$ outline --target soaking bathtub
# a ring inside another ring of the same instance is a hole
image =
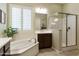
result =
[[[10,54],[13,55],[22,55],[25,56],[23,55],[29,56],[33,56],[38,54],[39,52],[38,44],[40,43],[36,42],[35,43],[35,39],[23,39],[19,40],[16,40],[11,42],[10,45]]]

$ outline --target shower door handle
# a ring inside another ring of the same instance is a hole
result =
[[[70,31],[70,27],[68,27],[66,31],[68,32],[69,29]]]

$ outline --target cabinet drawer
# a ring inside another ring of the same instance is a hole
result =
[[[51,39],[53,38],[51,37],[44,37],[44,39],[52,40]]]
[[[51,33],[47,33],[42,36],[47,36],[48,37],[53,35]]]

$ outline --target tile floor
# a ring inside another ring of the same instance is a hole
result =
[[[37,55],[38,56],[79,56],[79,50],[77,49],[66,51],[61,53],[57,53],[55,50],[48,48],[46,49],[41,49]],[[21,54],[22,55],[14,55],[17,56],[24,56]],[[25,56],[27,56],[27,54],[24,55]]]
[[[36,56],[61,56],[61,54],[58,54],[55,50],[47,48],[48,49],[42,49],[40,50],[38,55]]]
[[[79,56],[79,50],[78,49],[74,50],[72,50],[66,51],[62,53],[58,53],[55,51],[51,49],[44,49],[40,50],[39,54],[36,56]]]
[[[75,50],[71,50],[63,52],[62,54],[66,56],[79,56],[79,50],[77,49],[73,49]]]

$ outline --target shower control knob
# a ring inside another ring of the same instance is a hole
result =
[[[67,28],[70,29],[70,27]]]
[[[66,31],[67,31],[71,28],[69,26]]]

